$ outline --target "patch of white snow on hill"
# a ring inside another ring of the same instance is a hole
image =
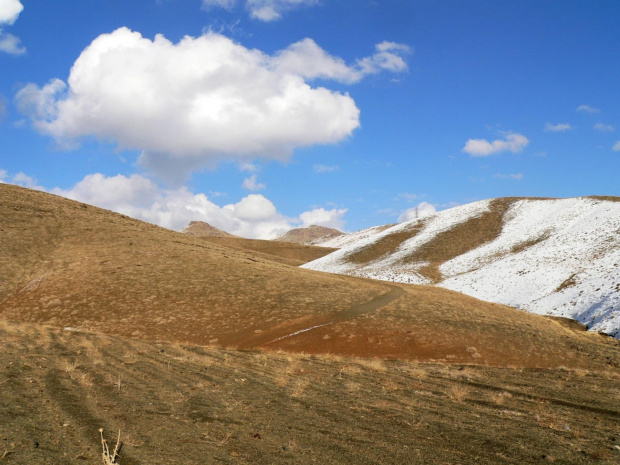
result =
[[[590,329],[606,332],[620,338],[620,203],[592,198],[572,198],[574,199],[518,200],[505,213],[502,231],[496,239],[440,265],[444,280],[438,285],[488,301],[506,304],[534,313],[570,317],[588,325]],[[368,230],[349,245],[333,253],[305,265],[304,268],[405,283],[428,284],[429,280],[417,272],[425,263],[403,264],[405,258],[434,239],[437,235],[487,211],[491,201],[482,201],[440,212],[430,217],[400,224],[380,232]],[[393,253],[369,263],[352,263],[347,257],[371,246],[384,237],[421,226],[417,235],[406,241]]]
[[[420,284],[426,284],[431,282],[425,277],[416,272],[424,263],[394,266],[414,250],[433,240],[436,235],[487,211],[489,207],[490,200],[481,201],[447,210],[437,214],[395,225],[378,233],[368,230],[361,231],[356,241],[350,245],[321,258],[302,266],[309,269],[389,281]],[[351,261],[349,256],[359,252],[367,247],[371,247],[386,236],[412,230],[421,224],[422,228],[415,236],[403,242],[395,253],[380,258],[370,264],[366,263],[358,264]]]
[[[372,236],[387,229],[385,226],[376,226],[355,232],[333,237],[327,239],[321,238],[311,243],[311,245],[314,245],[331,248],[343,248],[355,243],[362,239]]]
[[[439,269],[447,279],[438,285],[485,300],[514,306],[533,313],[569,317],[586,324],[591,329],[616,334],[620,328],[620,234],[620,203],[598,201],[593,199],[582,198],[542,201],[531,200],[519,201],[511,207],[501,235],[494,241],[444,263]],[[542,241],[514,254],[510,253],[512,248],[537,239]]]

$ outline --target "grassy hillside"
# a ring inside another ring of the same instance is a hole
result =
[[[280,348],[296,351],[480,364],[551,367],[558,366],[600,368],[619,365],[617,342],[571,330],[548,318],[526,314],[504,306],[486,303],[451,291],[429,287],[409,286],[315,272],[277,263],[251,251],[225,247],[62,198],[9,185],[0,185],[0,209],[2,244],[0,251],[0,314],[4,319],[75,328],[146,340],[276,350]]]
[[[298,266],[320,258],[336,250],[337,249],[285,242],[266,240],[220,237],[201,237],[205,241],[222,246],[242,250],[255,252],[260,257],[280,263],[293,266]]]
[[[152,464],[336,464],[454,463],[463,464],[536,464],[549,462],[579,464],[617,464],[620,457],[618,371],[513,369],[287,354],[268,354],[139,341],[27,324],[0,324],[0,390],[0,462],[8,464],[101,464],[100,427],[113,448],[119,429],[123,446],[117,462],[121,465]]]

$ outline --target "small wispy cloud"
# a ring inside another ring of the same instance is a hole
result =
[[[0,124],[8,114],[7,100],[1,93],[0,95]]]
[[[266,22],[275,21],[281,19],[284,13],[306,6],[312,6],[318,4],[318,0],[243,0],[239,2],[236,0],[202,0],[203,8],[208,9],[215,7],[223,8],[230,11],[239,3],[244,4],[249,13],[251,18]]]
[[[257,180],[257,175],[253,175],[248,178],[244,179],[242,186],[245,189],[252,191],[257,191],[262,190],[266,188],[266,185],[262,183],[258,183]]]
[[[616,131],[615,130],[614,126],[605,124],[598,122],[593,127],[593,129],[603,133]]]
[[[504,140],[498,139],[491,142],[484,139],[469,139],[462,151],[469,154],[474,157],[482,157],[491,155],[496,153],[507,152],[517,153],[523,150],[523,148],[529,144],[529,139],[522,134],[514,133],[509,133]]]
[[[407,193],[399,193],[395,199],[393,199],[397,201],[402,199],[408,202],[412,202],[418,199],[418,195],[417,194]]]
[[[32,189],[41,191],[45,191],[46,189],[38,184],[38,182],[34,177],[29,176],[22,172],[16,173],[18,174],[10,175],[5,169],[0,169],[0,183],[9,183]]]
[[[253,172],[257,172],[259,169],[260,168],[256,165],[251,163],[245,162],[244,162],[240,164],[239,169],[242,171]]]
[[[571,125],[567,123],[552,124],[547,122],[544,131],[547,132],[564,132],[573,129]]]
[[[209,191],[209,196],[214,198],[227,196],[229,194],[225,193],[216,191]]]
[[[505,179],[522,180],[525,176],[521,173],[507,174],[506,174],[497,173],[492,176],[499,179]]]
[[[619,151],[620,153],[620,141],[619,141],[613,146],[612,150],[615,151]]]
[[[314,173],[315,172],[321,174],[334,172],[339,170],[339,166],[337,165],[326,165],[318,164],[313,166]]]
[[[576,109],[577,112],[584,112],[593,114],[598,113],[600,113],[600,109],[596,108],[593,107],[589,105],[584,104],[579,106]]]

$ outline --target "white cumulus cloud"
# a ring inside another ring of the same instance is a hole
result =
[[[12,25],[17,19],[24,7],[19,0],[0,0],[0,52],[2,52],[14,55],[21,55],[27,50],[22,45],[20,39],[13,35],[3,31],[3,26],[8,25]]]
[[[5,24],[11,25],[16,21],[19,15],[23,9],[23,6],[19,0],[0,0],[0,25]]]
[[[186,36],[176,45],[160,34],[151,40],[125,27],[99,36],[83,51],[72,67],[67,83],[55,78],[43,87],[30,83],[16,93],[17,108],[31,116],[35,127],[63,144],[90,136],[117,144],[118,148],[143,151],[139,163],[162,177],[180,181],[193,169],[211,165],[225,158],[244,163],[256,158],[287,160],[296,147],[336,143],[351,135],[359,125],[359,110],[351,96],[322,87],[311,87],[307,81],[318,77],[352,83],[372,71],[357,64],[336,66],[341,60],[329,55],[308,38],[272,56],[255,49],[249,49],[220,34],[209,32],[197,38]],[[403,49],[396,44],[380,45],[370,60],[376,64],[372,72],[381,69],[392,71],[402,70],[398,55]],[[309,58],[305,68],[297,57]]]
[[[402,223],[408,221],[425,217],[436,213],[436,208],[431,204],[427,202],[422,202],[416,206],[406,210],[398,217],[398,222]]]
[[[546,123],[545,128],[545,132],[564,132],[573,129],[571,125],[567,123],[559,123],[554,125],[550,123]]]
[[[409,69],[403,57],[412,50],[407,45],[390,42],[383,42],[375,45],[375,53],[371,56],[360,59],[353,65],[347,65],[342,58],[331,56],[311,39],[307,38],[292,45],[278,54],[274,61],[280,72],[298,75],[310,80],[318,78],[333,80],[345,83],[355,83],[361,81],[365,76],[378,73],[385,70],[392,72],[403,72]]]
[[[300,214],[300,219],[302,223],[301,227],[305,227],[315,225],[333,228],[341,230],[344,230],[344,221],[343,216],[349,209],[335,209],[327,210],[323,208],[316,208],[310,211]]]
[[[164,189],[147,177],[137,174],[129,176],[122,175],[108,176],[99,173],[88,175],[72,187],[66,189],[58,188],[47,189],[39,185],[35,179],[23,173],[11,175],[5,170],[0,169],[0,182],[6,182],[48,192],[120,213],[173,230],[180,230],[193,221],[203,221],[227,232],[247,238],[273,239],[296,227],[317,224],[341,228],[344,224],[343,217],[347,210],[326,210],[318,208],[302,213],[297,217],[288,217],[278,212],[274,204],[261,194],[250,194],[239,201],[221,206],[215,203],[206,195],[202,193],[195,194],[185,187],[174,189]],[[211,197],[218,197],[217,192]]]
[[[252,194],[235,203],[219,206],[202,193],[194,194],[185,187],[174,189],[163,189],[151,180],[141,175],[124,176],[120,175],[108,177],[98,173],[86,177],[70,189],[51,189],[52,193],[114,211],[174,230],[180,230],[192,221],[203,221],[227,232],[244,237],[267,239],[276,237],[291,229],[293,220],[278,213],[273,203],[262,195]]]
[[[498,139],[491,142],[484,139],[469,139],[462,151],[476,157],[482,157],[491,155],[496,153],[507,152],[517,153],[523,150],[523,148],[529,144],[529,139],[523,135],[515,133],[510,133],[506,135],[505,139]]]

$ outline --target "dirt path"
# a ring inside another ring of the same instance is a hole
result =
[[[260,333],[252,335],[238,342],[237,346],[242,349],[250,349],[268,345],[312,330],[339,322],[350,320],[366,314],[374,312],[396,300],[405,294],[405,290],[397,286],[389,286],[391,290],[367,302],[353,306],[346,310],[334,313],[323,315],[306,317],[290,321]]]

